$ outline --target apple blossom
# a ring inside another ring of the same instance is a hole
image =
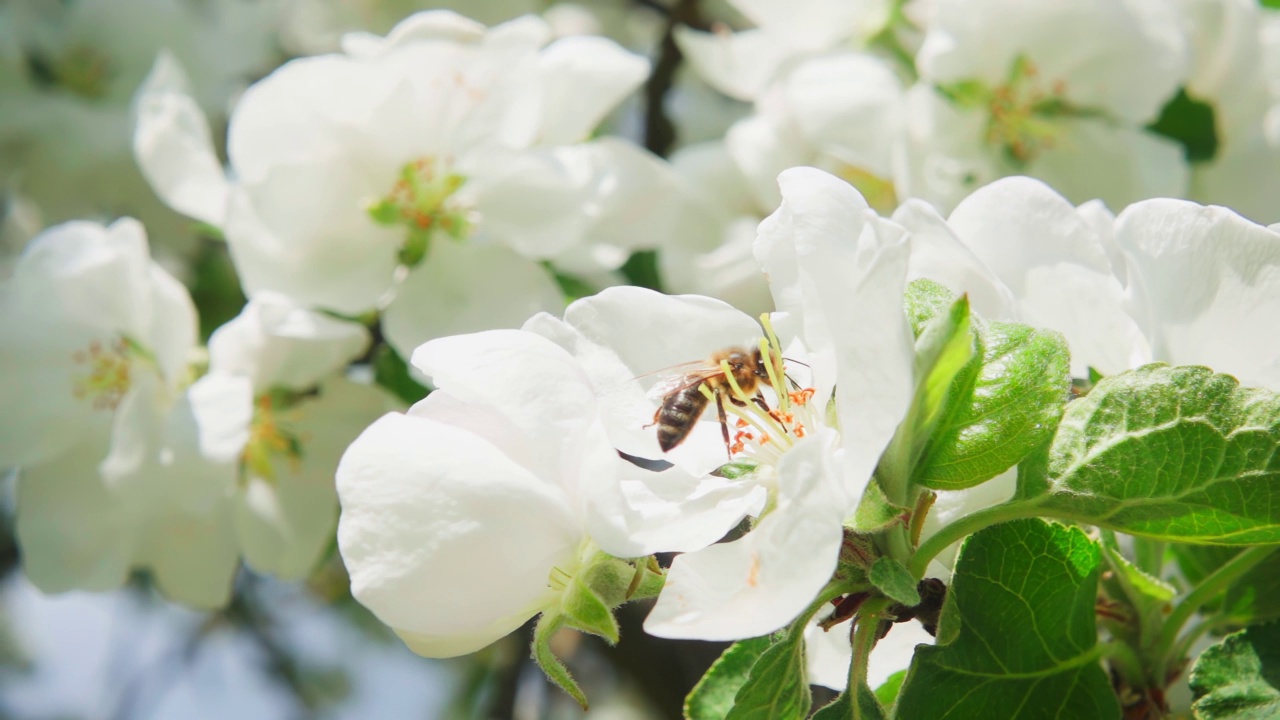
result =
[[[331,540],[337,517],[337,498],[332,478],[342,451],[366,426],[395,405],[381,389],[344,379],[342,370],[369,345],[368,333],[362,325],[308,311],[279,296],[264,292],[250,301],[239,316],[218,329],[209,340],[209,377],[238,377],[250,380],[255,398],[253,417],[247,423],[248,440],[240,457],[239,479],[233,501],[235,531],[246,561],[253,569],[287,579],[302,578],[314,565]]]
[[[145,234],[137,220],[123,219],[107,227],[86,222],[66,223],[39,234],[19,259],[12,278],[0,286],[0,326],[5,404],[27,409],[23,416],[11,416],[4,432],[0,464],[19,467],[17,532],[27,575],[45,591],[112,588],[123,583],[131,566],[151,569],[160,588],[175,600],[207,608],[226,600],[238,559],[225,498],[234,484],[238,458],[246,440],[251,405],[248,380],[209,376],[189,385],[187,365],[195,343],[195,312],[185,288],[150,260]]]
[[[762,227],[755,251],[768,274],[780,313],[773,316],[785,341],[770,340],[768,356],[808,364],[813,376],[787,403],[786,392],[775,393],[779,416],[766,418],[747,402],[734,450],[754,471],[738,480],[743,494],[767,489],[770,499],[753,530],[741,539],[681,555],[672,565],[664,591],[646,623],[646,631],[660,636],[729,639],[762,635],[784,626],[809,605],[834,572],[843,537],[843,523],[852,513],[887,443],[905,414],[912,393],[910,331],[901,310],[908,246],[900,229],[876,217],[856,191],[838,179],[807,167],[782,174],[783,206]],[[755,347],[764,331],[753,319],[709,298],[663,296],[636,288],[613,288],[569,306],[563,322],[537,317],[525,327],[553,338],[575,353],[599,385],[611,389],[604,399],[613,443],[626,453],[649,458],[662,458],[653,430],[645,430],[657,406],[643,386],[654,379],[627,380],[732,346]],[[723,464],[725,447],[715,420],[708,416],[667,459],[696,473]],[[833,394],[839,429],[828,425],[826,405]]]
[[[433,340],[414,352],[413,363],[438,389],[407,412],[384,415],[354,441],[339,465],[337,484],[342,506],[338,543],[351,576],[353,594],[419,654],[438,657],[463,654],[487,645],[542,611],[559,617],[571,600],[568,593],[609,561],[600,551],[619,557],[640,557],[658,550],[686,550],[705,546],[749,512],[758,511],[762,496],[741,497],[722,477],[699,480],[674,469],[663,472],[646,471],[619,457],[604,430],[597,391],[580,364],[561,347],[530,331],[498,330]]]
[[[915,62],[923,82],[908,92],[907,171],[900,176],[900,195],[924,198],[948,210],[968,192],[1003,175],[1025,173],[1044,179],[1078,203],[1096,197],[1119,206],[1153,195],[1185,195],[1189,174],[1179,146],[1144,129],[1188,75],[1188,51],[1179,16],[1171,4],[1153,0],[1038,3],[1033,6],[1017,2],[940,0]]]
[[[281,291],[306,305],[352,314],[381,307],[389,340],[404,356],[426,338],[518,323],[536,311],[559,308],[562,294],[544,263],[563,263],[572,273],[615,270],[635,247],[654,244],[682,216],[668,167],[638,149],[616,139],[582,142],[609,110],[645,78],[646,62],[601,37],[569,37],[552,42],[545,22],[529,16],[490,29],[448,12],[427,12],[405,19],[386,38],[354,33],[344,41],[345,53],[293,60],[248,90],[236,109],[228,135],[234,181],[222,226],[248,292]],[[170,183],[156,189],[176,205],[185,186],[163,167],[197,163],[169,157],[206,142],[177,116],[154,115],[139,125],[139,138],[178,138],[159,145],[172,152],[140,153],[139,158]],[[507,288],[504,298],[489,291],[494,286]]]

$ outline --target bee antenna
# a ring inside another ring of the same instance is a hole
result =
[[[783,361],[794,363],[806,367],[810,367],[808,364],[794,359],[783,357]]]
[[[789,375],[783,375],[786,379],[791,385],[791,386],[797,390],[801,390],[801,385],[796,381]]]

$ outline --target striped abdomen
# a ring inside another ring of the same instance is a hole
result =
[[[700,392],[699,388],[702,383],[696,382],[666,396],[655,418],[658,426],[657,434],[660,447],[664,452],[668,452],[680,444],[689,434],[708,404],[708,398]]]

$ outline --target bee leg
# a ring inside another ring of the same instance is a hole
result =
[[[661,405],[655,412],[652,422],[643,426],[642,429],[647,429],[658,425],[659,421],[659,417],[662,411]]]
[[[731,403],[738,407],[745,407],[747,403],[731,395],[727,397]]]
[[[727,417],[723,402],[724,393],[716,393],[716,404],[719,421],[721,426],[722,434],[729,460],[731,463],[733,458],[730,440],[729,426]]]
[[[761,391],[758,388],[755,395],[752,400],[767,414],[771,414],[771,411]],[[781,424],[782,433],[788,433],[785,424]]]

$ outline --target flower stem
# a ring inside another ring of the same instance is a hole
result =
[[[953,543],[984,528],[1006,521],[1038,516],[1039,510],[1034,504],[1025,502],[1011,502],[982,509],[960,518],[941,529],[922,543],[911,558],[908,567],[916,578],[922,578],[931,560]]]
[[[877,632],[884,610],[892,601],[883,597],[875,597],[866,601],[858,613],[852,636],[852,655],[846,692],[850,698],[855,718],[860,718],[858,698],[860,690],[866,683],[871,653],[877,641]]]
[[[1229,585],[1268,557],[1280,546],[1272,545],[1263,545],[1246,548],[1201,581],[1172,611],[1164,624],[1154,655],[1157,666],[1157,678],[1165,678],[1169,667],[1179,659],[1170,657],[1184,625],[1202,606],[1213,599]]]

